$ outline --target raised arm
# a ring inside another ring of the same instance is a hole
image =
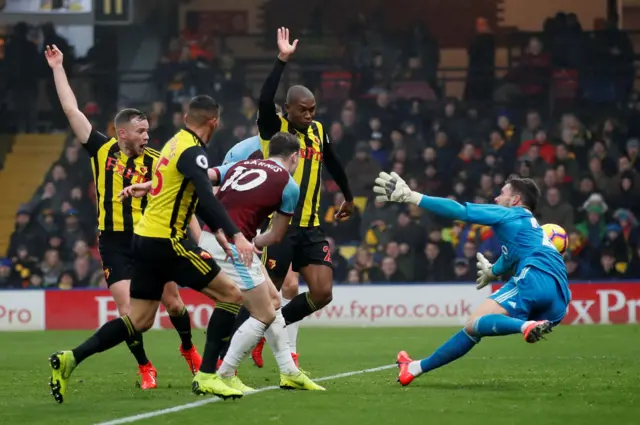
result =
[[[289,59],[290,55],[294,53],[298,43],[298,39],[294,40],[292,44],[289,43],[289,30],[286,28],[279,28],[277,34],[277,42],[279,50],[279,54],[277,59],[271,72],[267,78],[261,90],[258,105],[258,119],[257,121],[260,137],[265,140],[269,140],[274,134],[280,130],[280,119],[277,114],[275,106],[274,100],[283,71],[286,63]]]
[[[54,81],[60,102],[64,112],[76,137],[84,144],[88,142],[91,135],[92,127],[88,119],[79,109],[77,101],[68,81],[63,65],[63,54],[55,45],[46,47],[45,53],[46,59],[53,72]]]

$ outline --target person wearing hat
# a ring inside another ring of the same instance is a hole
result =
[[[11,236],[8,251],[8,258],[14,258],[17,254],[17,250],[19,246],[26,246],[33,255],[40,256],[43,252],[43,248],[45,243],[41,228],[37,220],[32,220],[32,211],[24,204],[17,210],[15,221],[15,229]]]
[[[21,280],[18,274],[14,272],[12,263],[10,259],[5,257],[0,257],[0,289],[21,288]]]
[[[476,278],[474,271],[470,268],[469,264],[469,260],[466,258],[455,258],[453,266],[454,276],[454,280],[458,282],[473,282]]]

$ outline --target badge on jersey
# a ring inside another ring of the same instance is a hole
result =
[[[268,269],[272,270],[275,269],[276,265],[276,260],[272,259],[269,259],[267,265]]]
[[[196,157],[196,162],[198,166],[204,169],[208,169],[208,161],[205,155],[200,155]]]
[[[112,269],[108,268],[104,268],[106,269],[103,269],[103,273],[104,273],[105,280],[108,280],[110,275],[110,270]]]
[[[201,250],[200,255],[200,257],[206,260],[211,260],[212,258],[211,254],[208,252],[204,250]]]

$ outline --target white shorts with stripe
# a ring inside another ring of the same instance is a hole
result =
[[[252,289],[265,282],[267,278],[264,274],[260,258],[254,253],[251,265],[247,268],[238,258],[237,251],[234,245],[230,243],[234,256],[234,263],[226,259],[227,255],[218,242],[213,234],[203,230],[199,242],[199,246],[203,249],[209,252],[223,272],[230,276],[240,290],[245,291]]]

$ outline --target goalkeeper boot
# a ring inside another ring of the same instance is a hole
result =
[[[404,351],[400,351],[397,356],[397,360],[396,363],[400,369],[397,380],[402,386],[406,386],[410,384],[416,377],[408,371],[409,365],[413,360],[409,357],[408,353]]]
[[[280,388],[294,390],[325,391],[325,388],[317,384],[310,379],[307,375],[300,371],[296,374],[280,374]]]
[[[198,372],[192,382],[192,392],[198,395],[212,394],[225,400],[230,398],[233,399],[241,398],[243,394],[241,391],[230,387],[215,373],[208,373]]]
[[[51,391],[50,392],[57,403],[63,403],[67,388],[68,382],[73,371],[76,367],[76,361],[72,351],[61,351],[50,355],[49,362],[51,368],[50,387]]]
[[[552,322],[545,320],[543,321],[533,321],[529,323],[525,329],[524,334],[524,338],[527,343],[534,343],[544,339],[544,335],[552,332]]]

